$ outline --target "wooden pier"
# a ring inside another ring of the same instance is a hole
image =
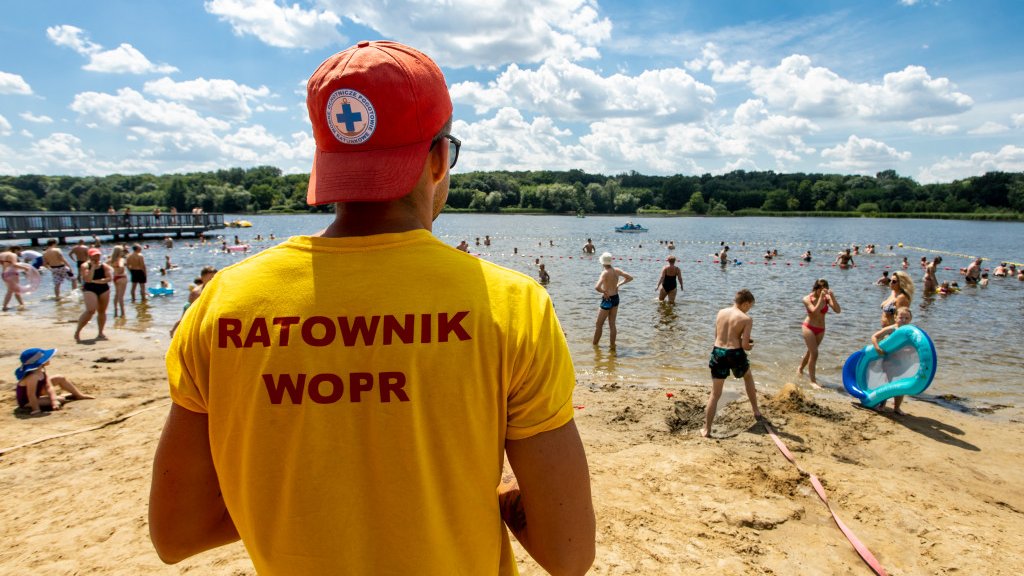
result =
[[[0,212],[0,240],[29,240],[33,246],[39,245],[41,239],[56,238],[60,244],[65,244],[68,238],[112,237],[116,240],[144,237],[150,235],[181,237],[187,235],[198,236],[207,231],[226,228],[223,213],[177,214],[120,214],[73,212]]]

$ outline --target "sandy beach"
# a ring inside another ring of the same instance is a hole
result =
[[[146,517],[152,457],[169,403],[162,364],[167,334],[109,330],[110,340],[73,344],[73,325],[21,314],[0,316],[0,413],[0,497],[4,503],[0,574],[254,574],[241,543],[211,551],[171,567],[161,563],[150,545]],[[725,396],[711,441],[698,437],[707,389],[639,386],[581,376],[575,397],[577,420],[589,457],[598,530],[594,574],[871,574],[838,529],[808,481],[779,451],[753,418],[738,381],[727,382]],[[836,512],[892,574],[1015,574],[1024,563],[1020,539],[1024,526],[1024,427],[1020,421],[1000,421],[959,413],[909,398],[904,418],[858,408],[834,391],[814,392],[778,383],[769,387],[782,392],[761,396],[762,409],[803,468],[819,477]],[[16,411],[13,373],[22,349],[35,346],[59,348],[49,374],[64,374],[97,399],[71,402],[63,410],[35,418]],[[517,547],[521,574],[544,573]]]

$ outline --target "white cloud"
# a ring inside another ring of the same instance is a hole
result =
[[[599,57],[598,46],[610,38],[612,26],[610,19],[601,17],[596,0],[394,0],[387,2],[376,0],[321,0],[321,4],[352,21],[371,28],[387,38],[395,38],[423,50],[443,66],[488,68],[511,63],[532,64],[556,57],[574,60]],[[396,15],[415,15],[411,17],[396,17]]]
[[[686,62],[686,67],[692,71],[697,72],[706,69],[712,71],[712,79],[716,82],[728,83],[746,81],[749,77],[752,64],[748,61],[744,60],[731,65],[726,65],[719,54],[717,46],[709,42],[702,48],[700,57]]]
[[[0,71],[0,94],[32,95],[32,90],[28,83],[20,75],[6,72]]]
[[[6,136],[11,133],[12,127],[8,120],[0,113],[0,136]]]
[[[9,150],[0,150],[3,159],[12,162],[18,168],[10,173],[29,173],[87,175],[105,175],[113,173],[125,173],[156,172],[158,167],[155,163],[143,161],[135,157],[122,158],[115,161],[103,160],[84,145],[81,139],[72,134],[58,132],[36,141],[19,154]],[[0,173],[5,171],[4,165],[0,163]]]
[[[23,119],[29,122],[34,123],[46,124],[53,123],[53,119],[51,117],[44,115],[37,116],[29,112],[22,112],[19,116]]]
[[[821,151],[821,156],[828,161],[823,165],[828,168],[855,173],[873,173],[894,167],[899,163],[910,159],[911,152],[901,152],[879,141],[868,138],[861,138],[852,134],[845,143]]]
[[[270,95],[270,90],[265,86],[255,88],[227,79],[210,79],[198,78],[194,80],[177,82],[167,77],[145,83],[144,91],[148,94],[176,101],[188,103],[210,113],[241,119],[248,118],[253,113],[250,104]]]
[[[753,99],[745,102],[738,107],[733,116],[735,125],[749,127],[762,135],[771,136],[786,136],[794,134],[805,134],[817,132],[821,129],[813,122],[804,118],[793,116],[786,116],[771,114],[766,108],[763,101],[757,99]]]
[[[738,106],[733,115],[733,124],[721,129],[722,138],[719,147],[724,156],[750,157],[760,152],[765,152],[775,159],[777,168],[784,170],[802,160],[804,155],[815,153],[815,149],[804,142],[803,136],[819,132],[821,128],[813,122],[804,118],[771,114],[760,99],[751,99]],[[739,162],[735,160],[726,165],[738,167]]]
[[[472,123],[456,120],[453,126],[453,133],[459,134],[463,141],[463,153],[460,157],[460,167],[465,170],[520,169],[539,165],[552,166],[551,160],[555,159],[554,164],[564,168],[577,167],[594,159],[579,145],[564,145],[561,140],[571,136],[570,131],[557,127],[550,117],[538,117],[531,121],[526,120],[519,111],[511,108],[502,108],[491,118]]]
[[[960,129],[957,125],[946,123],[938,123],[923,119],[919,119],[908,123],[911,130],[918,133],[943,136],[950,135],[958,132]]]
[[[923,66],[907,66],[903,71],[885,74],[882,86],[860,84],[851,96],[855,99],[850,102],[858,107],[858,113],[861,117],[885,120],[903,120],[952,114],[969,110],[973,105],[973,99],[965,94],[956,91],[956,87],[946,78],[931,78]]]
[[[341,19],[332,10],[304,10],[297,4],[281,6],[274,0],[208,0],[204,6],[206,11],[229,23],[237,36],[252,35],[269,45],[281,48],[293,48],[314,49],[342,43],[346,40],[336,29],[341,23]]]
[[[940,161],[922,169],[919,174],[918,180],[923,183],[944,182],[980,175],[992,171],[1017,172],[1024,172],[1024,147],[1007,145],[995,152],[976,152],[966,157],[960,155],[955,158],[943,157]]]
[[[76,95],[70,107],[97,129],[119,134],[132,145],[130,160],[122,161],[107,172],[214,170],[228,166],[275,165],[292,172],[308,172],[315,146],[309,133],[297,132],[286,138],[278,137],[260,125],[236,125],[219,117],[203,115],[186,104],[161,98],[151,99],[130,88],[122,88],[114,94],[87,92]],[[163,84],[157,91],[169,92],[179,88],[178,96],[207,97],[221,92],[204,90],[209,84]],[[94,173],[95,167],[85,170],[68,161],[64,166],[71,173]],[[93,161],[94,166],[105,166],[102,161]],[[261,94],[263,89],[253,89]]]
[[[82,55],[89,55],[102,51],[102,46],[92,42],[84,36],[84,30],[70,25],[60,25],[47,28],[47,36],[55,45],[67,47]]]
[[[951,82],[944,78],[932,79],[923,67],[909,65],[903,71],[885,74],[882,84],[852,83],[826,68],[813,66],[809,57],[800,55],[786,57],[776,68],[753,67],[750,76],[750,84],[753,90],[773,106],[780,107],[802,115],[822,117],[856,116],[865,119],[892,120],[907,120],[935,116],[942,116],[966,111],[973,106],[973,100],[967,95],[957,92]]]
[[[1024,113],[1016,113],[1011,116],[1013,123],[1015,127],[1024,127]]]
[[[117,127],[144,128],[148,130],[166,130],[185,133],[189,136],[199,137],[228,129],[230,124],[220,119],[202,116],[192,109],[182,104],[163,100],[149,101],[140,93],[130,88],[120,88],[115,95],[93,92],[85,92],[76,95],[70,107],[81,116],[102,125]]]
[[[176,67],[166,64],[154,64],[135,47],[127,43],[120,44],[117,48],[110,50],[103,50],[102,46],[89,40],[82,29],[67,24],[47,28],[47,36],[55,45],[68,47],[81,55],[89,58],[89,62],[83,66],[84,70],[96,72],[124,74],[172,73],[178,71]]]
[[[72,134],[64,133],[54,133],[46,138],[34,142],[30,148],[32,155],[44,162],[56,161],[62,166],[68,167],[74,172],[84,172],[89,173],[90,166],[94,164],[94,158],[83,149],[81,140]]]
[[[566,120],[592,120],[629,117],[641,123],[661,124],[691,121],[703,117],[714,103],[715,93],[712,88],[695,80],[684,70],[675,68],[647,71],[632,77],[619,74],[603,77],[594,71],[563,59],[553,59],[545,62],[536,70],[524,70],[513,64],[485,87],[475,82],[458,83],[450,87],[453,101],[473,105],[478,115],[500,107],[512,107]]]
[[[139,51],[130,44],[122,43],[118,48],[90,55],[90,62],[82,69],[98,72],[126,74],[171,73],[178,71],[176,67],[165,64],[155,64],[151,62]]]
[[[747,60],[729,66],[722,60],[715,45],[710,43],[704,46],[700,57],[686,62],[687,67],[692,71],[711,70],[714,82],[746,82],[757,96],[761,97],[769,106],[803,116],[817,118],[834,118],[851,117],[874,120],[909,120],[960,113],[971,109],[974,103],[972,98],[956,90],[956,86],[946,78],[932,78],[924,67],[908,66],[901,71],[885,74],[881,84],[851,82],[827,68],[814,66],[808,56],[796,54],[783,58],[777,67],[752,66]]]
[[[997,134],[1009,131],[1010,128],[1002,124],[990,121],[988,121],[976,128],[968,131],[969,134],[976,135],[990,135]]]

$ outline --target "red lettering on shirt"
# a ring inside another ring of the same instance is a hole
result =
[[[288,317],[275,317],[273,320],[273,324],[280,327],[279,346],[288,346],[290,331],[290,327],[300,321],[299,317],[292,316]]]
[[[218,347],[223,348],[227,348],[227,342],[230,338],[236,348],[242,347],[241,335],[242,327],[242,322],[240,319],[228,318],[218,318]]]
[[[379,374],[380,386],[380,395],[381,401],[386,403],[391,401],[390,394],[394,393],[397,398],[403,402],[409,402],[409,397],[403,389],[406,383],[405,374],[401,372],[382,372]]]
[[[316,404],[333,404],[343,400],[345,388],[344,381],[340,375],[324,373],[308,377],[308,387],[306,374],[282,374],[278,375],[264,374],[262,376],[271,404],[278,405],[288,403],[301,406],[305,394]],[[364,392],[372,392],[375,382],[379,385],[380,402],[389,404],[393,397],[402,402],[410,401],[409,396],[404,388],[408,380],[403,372],[381,372],[376,374],[361,372],[348,373],[349,387],[349,401],[353,403],[364,402]]]
[[[290,374],[281,374],[275,382],[274,375],[268,374],[263,374],[262,376],[272,404],[281,404],[286,391],[290,399],[292,404],[301,404],[306,375],[304,374],[298,374],[294,383]]]
[[[370,322],[367,326],[367,318],[363,316],[359,316],[353,317],[350,324],[349,317],[342,316],[337,318],[343,343],[347,347],[355,346],[356,338],[361,335],[364,345],[369,346],[373,344],[380,318],[380,316],[374,316],[370,317]]]
[[[447,342],[450,333],[455,332],[460,341],[468,340],[472,338],[465,329],[461,326],[461,321],[468,315],[469,311],[459,311],[450,320],[447,313],[443,312],[439,314],[438,331],[438,342]]]
[[[373,375],[369,373],[352,373],[349,375],[350,379],[350,396],[352,402],[361,402],[360,398],[362,391],[372,391],[374,379]]]
[[[432,314],[421,314],[421,334],[420,338],[421,343],[431,343],[432,325]]]
[[[415,331],[415,314],[406,314],[404,325],[400,324],[395,316],[389,315],[383,317],[383,345],[392,345],[393,336],[397,335],[399,340],[403,343],[408,344],[413,343]]]
[[[344,387],[342,379],[338,376],[333,374],[316,374],[309,382],[308,392],[311,399],[315,402],[321,404],[327,404],[336,402],[341,399],[344,391]],[[320,385],[323,382],[330,383],[331,387],[329,394],[321,394]],[[354,397],[352,401],[358,401]],[[372,375],[371,377],[371,388],[372,386]]]
[[[271,345],[268,327],[265,318],[257,317],[253,321],[243,347],[248,348],[252,347],[256,343],[262,344],[265,348]]]
[[[336,329],[333,323],[329,318],[322,316],[316,316],[308,318],[302,325],[301,330],[302,338],[304,342],[312,346],[325,346],[332,343],[335,338],[336,333]],[[318,325],[325,327],[323,337],[315,337],[313,333],[313,328]]]
[[[343,316],[332,318],[325,316],[313,316],[304,319],[298,316],[282,316],[271,318],[257,317],[245,320],[234,318],[218,318],[217,323],[218,331],[217,342],[219,348],[252,348],[258,345],[267,348],[274,346],[289,346],[292,327],[298,326],[302,341],[309,346],[322,347],[337,345],[348,347],[381,345],[442,343],[471,340],[472,336],[463,324],[470,311],[460,311],[453,313],[445,312],[397,315]],[[378,331],[382,334],[380,342],[376,339]]]

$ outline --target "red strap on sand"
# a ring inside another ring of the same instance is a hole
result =
[[[829,502],[824,488],[816,476],[802,469],[788,449],[775,432],[774,428],[765,420],[761,421],[769,435],[784,456],[802,472],[808,475],[812,485],[819,497],[829,510],[835,522],[859,555],[872,570],[879,576],[889,576],[885,570],[869,550],[839,518]]]

